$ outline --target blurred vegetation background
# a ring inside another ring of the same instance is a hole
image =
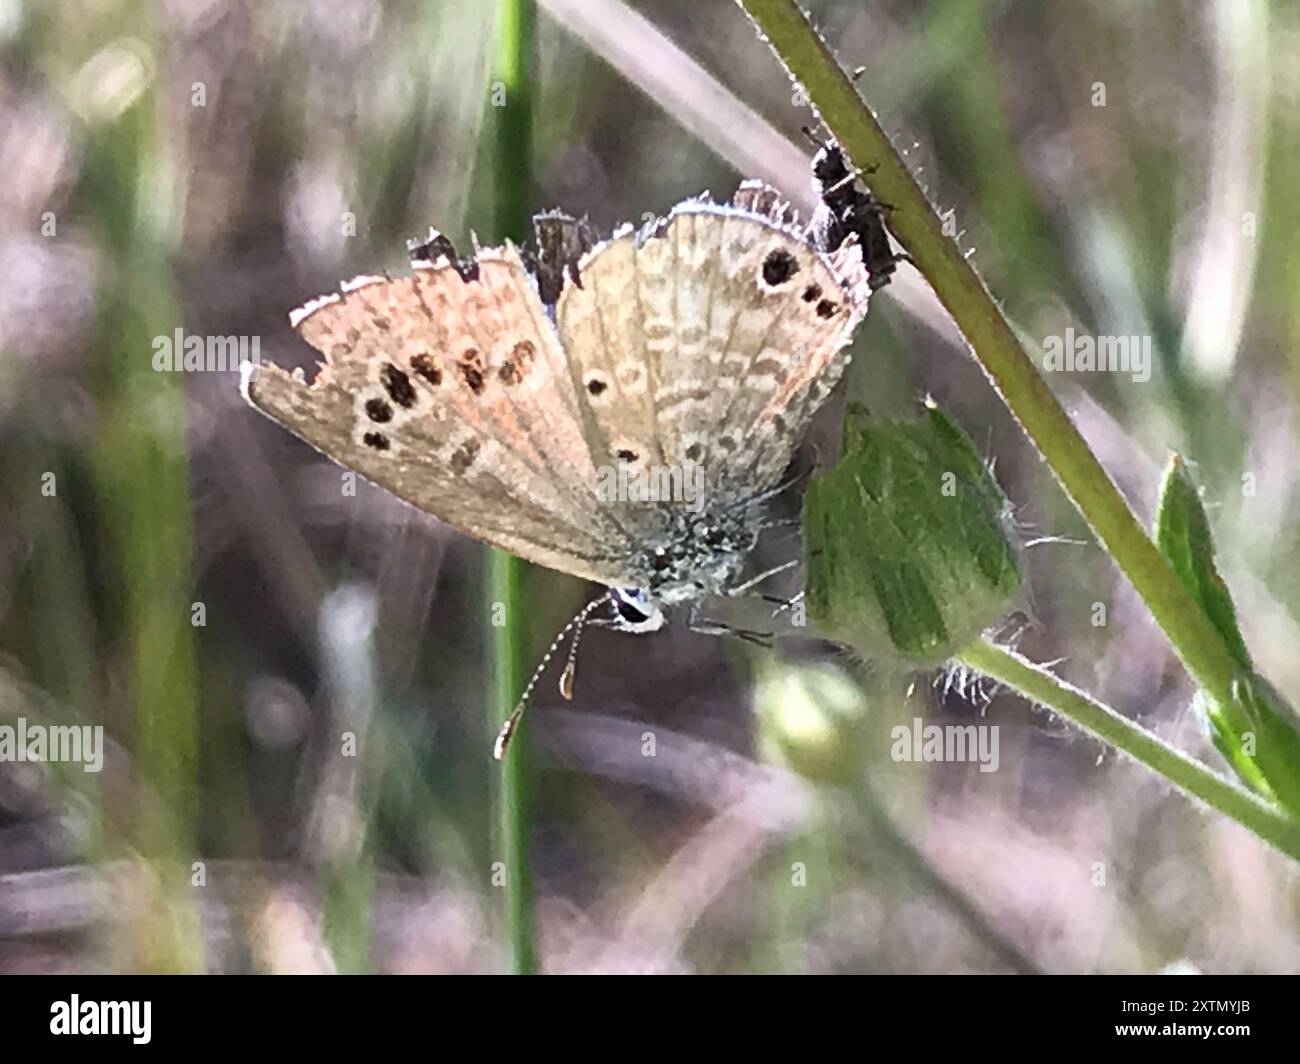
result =
[[[0,720],[103,725],[109,747],[104,770],[0,762],[0,971],[494,972],[507,967],[492,829],[494,703],[486,656],[483,549],[370,487],[341,494],[338,469],[242,404],[235,373],[155,373],[156,336],[257,336],[263,359],[309,367],[314,355],[288,328],[287,311],[355,274],[404,269],[406,241],[435,225],[464,249],[493,219],[491,6],[421,0],[0,0]],[[767,653],[675,629],[646,639],[589,632],[571,705],[546,681],[534,709],[533,854],[540,961],[548,971],[1005,972],[1296,971],[1300,966],[1300,883],[1287,860],[1017,698],[800,645]],[[1260,669],[1295,703],[1300,696],[1297,435],[1300,400],[1300,150],[1300,6],[1259,1],[827,0],[810,4],[817,24],[914,165],[1027,340],[1076,333],[1152,336],[1156,365],[1147,383],[1119,374],[1057,374],[1049,378],[1126,494],[1147,517],[1170,449],[1195,462],[1246,635]],[[538,198],[611,228],[708,189],[725,199],[744,176],[765,177],[810,209],[806,106],[734,4],[688,0],[546,0],[539,8],[533,176]],[[930,392],[990,455],[1027,535],[1030,586],[1009,625],[1024,651],[1199,756],[1215,759],[1188,708],[1190,685],[1141,605],[1098,550],[910,268],[902,268],[859,332],[846,391],[876,413],[905,413]],[[1001,765],[894,763],[889,729],[914,719],[1000,726]],[[590,591],[560,575],[531,569],[525,583],[537,653]]]

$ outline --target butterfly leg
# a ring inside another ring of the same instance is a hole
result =
[[[788,519],[781,519],[763,522],[759,527],[759,532],[765,532],[770,530],[796,528],[801,527],[803,523],[801,519],[797,518],[792,518]]]
[[[791,610],[805,598],[805,592],[801,591],[788,600],[778,596],[763,594],[759,597],[764,601],[776,605],[777,609],[772,612],[771,616],[775,618],[781,614]]]
[[[790,561],[774,567],[754,577],[733,589],[730,593],[734,595],[740,595],[771,577],[795,567],[799,563],[797,558]]]
[[[774,642],[772,634],[751,630],[738,628],[721,622],[707,619],[700,616],[697,604],[692,604],[687,622],[689,630],[698,634],[717,636],[732,636],[765,649],[770,649]]]
[[[810,465],[808,469],[794,474],[773,487],[759,494],[745,499],[729,508],[727,512],[731,512],[738,509],[752,508],[779,496],[802,481],[808,478],[815,469],[815,465]]]

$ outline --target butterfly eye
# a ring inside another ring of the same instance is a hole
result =
[[[621,619],[632,624],[641,624],[648,619],[649,614],[631,599],[630,595],[620,592],[615,597],[615,603],[618,614]]]

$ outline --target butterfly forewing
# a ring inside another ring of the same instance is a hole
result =
[[[244,388],[251,403],[318,449],[419,508],[472,535],[551,568],[608,583],[616,582],[628,545],[614,515],[594,497],[592,457],[584,441],[564,354],[526,272],[512,248],[480,253],[476,278],[468,281],[451,264],[419,265],[411,278],[357,280],[337,295],[313,302],[293,317],[300,334],[326,357],[310,384],[270,365],[249,374]]]

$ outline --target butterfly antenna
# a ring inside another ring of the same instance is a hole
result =
[[[567,660],[559,681],[559,690],[564,700],[571,700],[573,696],[573,690],[576,671],[576,662],[579,645],[587,618],[590,613],[590,607],[582,611],[575,619],[576,625]],[[595,600],[598,605],[601,600]]]
[[[560,683],[561,694],[568,700],[572,697],[573,683],[578,642],[587,619],[597,608],[613,600],[613,592],[608,592],[586,605],[563,627],[539,662],[514,709],[501,728],[494,743],[493,756],[498,762],[504,758],[509,743],[518,727],[532,692],[553,656],[571,631],[576,629],[576,633]]]
[[[734,595],[740,595],[777,574],[790,570],[799,564],[799,559],[796,558],[771,568],[759,574],[734,588],[730,593]]]

